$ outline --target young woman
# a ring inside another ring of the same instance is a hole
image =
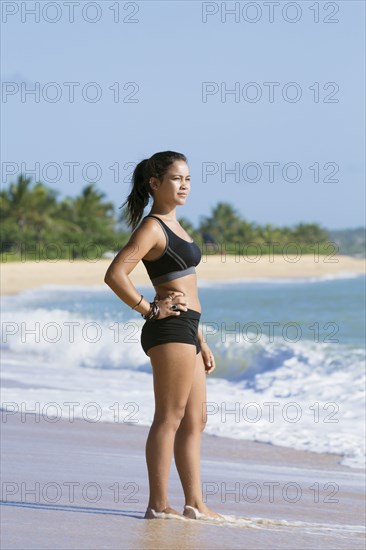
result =
[[[210,374],[215,368],[215,360],[209,347],[203,339],[199,323],[201,308],[198,295],[195,268],[201,258],[201,251],[179,224],[176,217],[176,207],[184,205],[190,190],[190,176],[186,157],[182,154],[170,151],[155,153],[151,158],[141,161],[134,170],[132,181],[132,189],[126,201],[128,222],[134,230],[128,242],[119,252],[106,272],[105,281],[121,300],[143,316],[145,321],[141,331],[141,344],[152,365],[155,402],[154,418],[146,443],[146,458],[151,492],[145,519],[173,517],[198,519],[205,516],[223,518],[203,503],[200,476],[200,445],[201,435],[206,423],[206,387],[205,374]],[[173,451],[175,461],[183,488],[186,502],[182,514],[168,505],[168,481]],[[144,263],[156,293],[153,303],[147,300],[137,291],[128,276],[140,260]],[[153,201],[149,214],[142,219],[143,212],[151,196]]]

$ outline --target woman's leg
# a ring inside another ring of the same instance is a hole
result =
[[[193,381],[184,416],[175,435],[174,450],[175,463],[181,480],[185,496],[185,500],[187,505],[196,507],[200,512],[213,517],[222,517],[208,508],[203,502],[200,475],[200,456],[201,434],[205,427],[207,421],[206,408],[206,377],[202,354],[198,353],[196,356],[196,363]]]
[[[149,506],[157,511],[162,511],[168,507],[168,481],[173,452],[175,434],[184,415],[187,402],[191,390],[196,364],[196,347],[190,344],[172,342],[158,345],[151,348],[148,352],[152,365],[155,401],[155,412],[153,421],[146,443],[146,458],[148,471],[150,490]]]

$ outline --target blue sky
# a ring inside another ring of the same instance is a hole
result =
[[[97,179],[97,185],[118,207],[129,193],[129,176],[134,164],[158,151],[175,150],[187,155],[191,176],[191,192],[185,207],[178,207],[177,216],[187,218],[195,225],[220,201],[230,202],[245,219],[256,223],[293,226],[298,223],[318,223],[327,228],[334,229],[365,225],[364,102],[365,86],[365,5],[363,1],[312,2],[278,2],[272,22],[265,2],[235,2],[161,1],[117,2],[107,0],[96,2],[78,2],[72,23],[65,2],[55,2],[43,12],[46,2],[40,2],[39,21],[21,8],[34,9],[36,2],[3,2],[2,47],[2,79],[7,91],[2,103],[2,182],[5,186],[21,172],[22,163],[28,170],[38,166],[41,181],[60,191],[60,196],[77,194],[90,181]],[[40,92],[38,103],[31,94],[22,99],[21,90],[34,88],[36,82]],[[75,83],[75,101],[69,102],[70,82]],[[269,83],[275,83],[273,101],[269,100]],[[117,86],[120,92],[120,102],[114,101]],[[276,163],[271,180],[269,165]],[[205,83],[212,92],[204,97]],[[224,13],[236,6],[237,14]],[[115,22],[117,3],[119,7],[119,20]],[[53,101],[55,92],[60,94],[58,101]],[[70,166],[76,162],[72,178]],[[224,92],[237,89],[237,95]],[[237,175],[224,172],[237,169]],[[102,96],[94,102],[96,91]]]

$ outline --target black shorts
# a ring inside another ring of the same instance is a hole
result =
[[[202,350],[198,338],[198,329],[201,313],[191,309],[186,311],[181,310],[179,315],[172,315],[159,319],[146,321],[142,327],[141,332],[141,344],[146,356],[148,350],[152,347],[160,344],[172,342],[188,343],[196,346],[196,355]]]

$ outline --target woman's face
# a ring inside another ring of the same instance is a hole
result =
[[[186,162],[178,160],[171,164],[162,181],[158,187],[154,192],[154,196],[157,200],[161,200],[165,203],[180,205],[184,204],[189,193],[190,189],[190,179],[189,168]]]

